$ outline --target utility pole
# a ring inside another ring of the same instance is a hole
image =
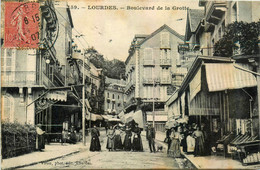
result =
[[[154,94],[155,86],[154,73],[154,69],[156,68],[152,68],[152,73],[153,87],[153,91],[152,89],[153,93],[153,111],[152,109],[153,117],[153,126],[155,129],[155,110],[154,112],[155,108],[155,99]]]
[[[82,90],[82,134],[83,138],[82,141],[84,146],[86,145],[85,130],[85,121],[86,117],[85,106],[85,52],[83,55],[83,63],[82,70],[83,68],[82,72],[83,74],[82,85],[83,83]]]

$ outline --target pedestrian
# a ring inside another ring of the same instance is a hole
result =
[[[152,153],[153,152],[155,153],[156,152],[155,147],[155,140],[154,142],[155,136],[155,131],[154,126],[153,128],[151,124],[148,124],[148,127],[146,133],[146,137],[149,143],[150,152]]]
[[[167,154],[168,154],[171,143],[171,137],[170,139],[171,129],[167,129],[166,132],[166,137],[164,141],[166,144],[167,142],[168,147],[167,150]]]
[[[192,135],[193,133],[192,127],[190,126],[188,126],[188,135],[186,140],[187,142],[187,153],[190,154],[194,153],[195,144],[195,140]]]
[[[111,125],[110,127],[109,125],[109,129],[107,131],[107,144],[106,148],[110,151],[113,151],[114,149],[114,130]]]
[[[126,127],[125,134],[124,145],[123,143],[124,147],[124,150],[127,151],[131,151],[132,145],[131,140],[132,134],[131,130],[127,125]]]
[[[114,150],[117,151],[118,150],[122,150],[123,148],[123,146],[121,138],[121,133],[122,133],[119,126],[117,124],[114,128]]]
[[[101,147],[99,139],[100,133],[96,126],[94,124],[94,126],[91,130],[91,138],[90,151],[100,151],[101,149]]]
[[[193,132],[193,136],[195,139],[195,145],[194,156],[203,156],[205,152],[205,148],[204,144],[205,142],[203,132],[201,131],[199,126],[198,125],[196,131]]]
[[[176,128],[172,128],[172,131],[170,137],[172,141],[170,147],[168,156],[176,158],[180,158],[181,156],[180,143],[181,139],[180,128],[174,127]]]
[[[135,123],[133,131],[133,140],[132,144],[133,142],[132,147],[133,151],[143,151],[143,148],[141,136],[141,129],[139,128],[137,123]]]
[[[36,134],[37,132],[36,139],[36,149],[40,151],[42,151],[42,149],[45,149],[45,139],[44,134],[45,136],[45,131],[44,131],[40,128],[42,128],[42,125],[41,124],[37,124],[36,129]]]
[[[76,144],[77,142],[76,131],[74,127],[75,126],[71,126],[71,130],[69,134],[68,141],[70,144]]]
[[[187,143],[188,129],[187,129],[185,124],[183,124],[183,129],[181,133],[182,137],[181,144],[183,148],[183,152],[185,152],[186,154],[187,150]]]

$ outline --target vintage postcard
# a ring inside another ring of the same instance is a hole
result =
[[[253,0],[91,0],[2,0],[1,4],[1,169],[184,169],[260,169],[260,9],[260,1]]]

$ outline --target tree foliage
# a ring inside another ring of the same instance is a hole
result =
[[[117,59],[109,60],[105,59],[103,55],[99,54],[93,47],[88,49],[85,52],[90,54],[89,57],[90,61],[95,67],[100,68],[103,70],[103,74],[108,77],[116,79],[119,79],[124,78],[125,66],[124,62]]]
[[[105,97],[104,99],[105,83],[105,78],[106,76],[111,78],[118,79],[124,78],[125,68],[125,63],[117,59],[109,60],[105,59],[103,55],[98,53],[98,51],[92,47],[88,49],[84,52],[89,55],[88,56],[90,61],[95,67],[100,68],[101,68],[103,72],[104,73],[100,75],[100,86],[97,90],[97,87],[87,79],[87,83],[91,84],[91,92],[88,96],[91,108],[92,108],[91,112],[99,114],[104,113],[104,103]]]
[[[215,56],[219,56],[228,57],[233,55],[233,51],[239,49],[240,47],[241,54],[248,55],[256,54],[259,53],[259,47],[258,47],[260,32],[260,21],[248,23],[242,21],[240,22],[235,22],[231,24],[230,24],[226,27],[225,32],[223,36],[214,46],[215,50],[214,54]]]

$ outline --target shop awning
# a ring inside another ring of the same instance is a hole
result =
[[[209,91],[212,92],[217,91],[221,91],[231,89],[238,89],[248,87],[252,87],[257,86],[257,84],[256,77],[251,73],[235,68],[233,64],[227,63],[220,64],[212,63],[207,63],[206,65],[205,63],[206,73],[206,77]]]
[[[125,114],[122,118],[121,116],[121,120],[123,123],[127,123],[133,120],[137,123],[139,124],[137,125],[141,128],[145,127],[144,126],[143,119],[143,114],[141,110],[135,112],[133,111],[129,112],[131,113]]]
[[[63,101],[67,101],[67,91],[65,90],[52,90],[54,91],[50,91],[46,93],[43,97],[43,98],[51,100]]]
[[[102,116],[97,114],[89,113],[86,118],[88,120],[90,120],[90,116],[91,117],[91,121],[103,120],[103,117]]]
[[[201,89],[201,68],[200,68],[190,83],[189,88],[190,86],[190,100],[192,100],[197,94]]]

